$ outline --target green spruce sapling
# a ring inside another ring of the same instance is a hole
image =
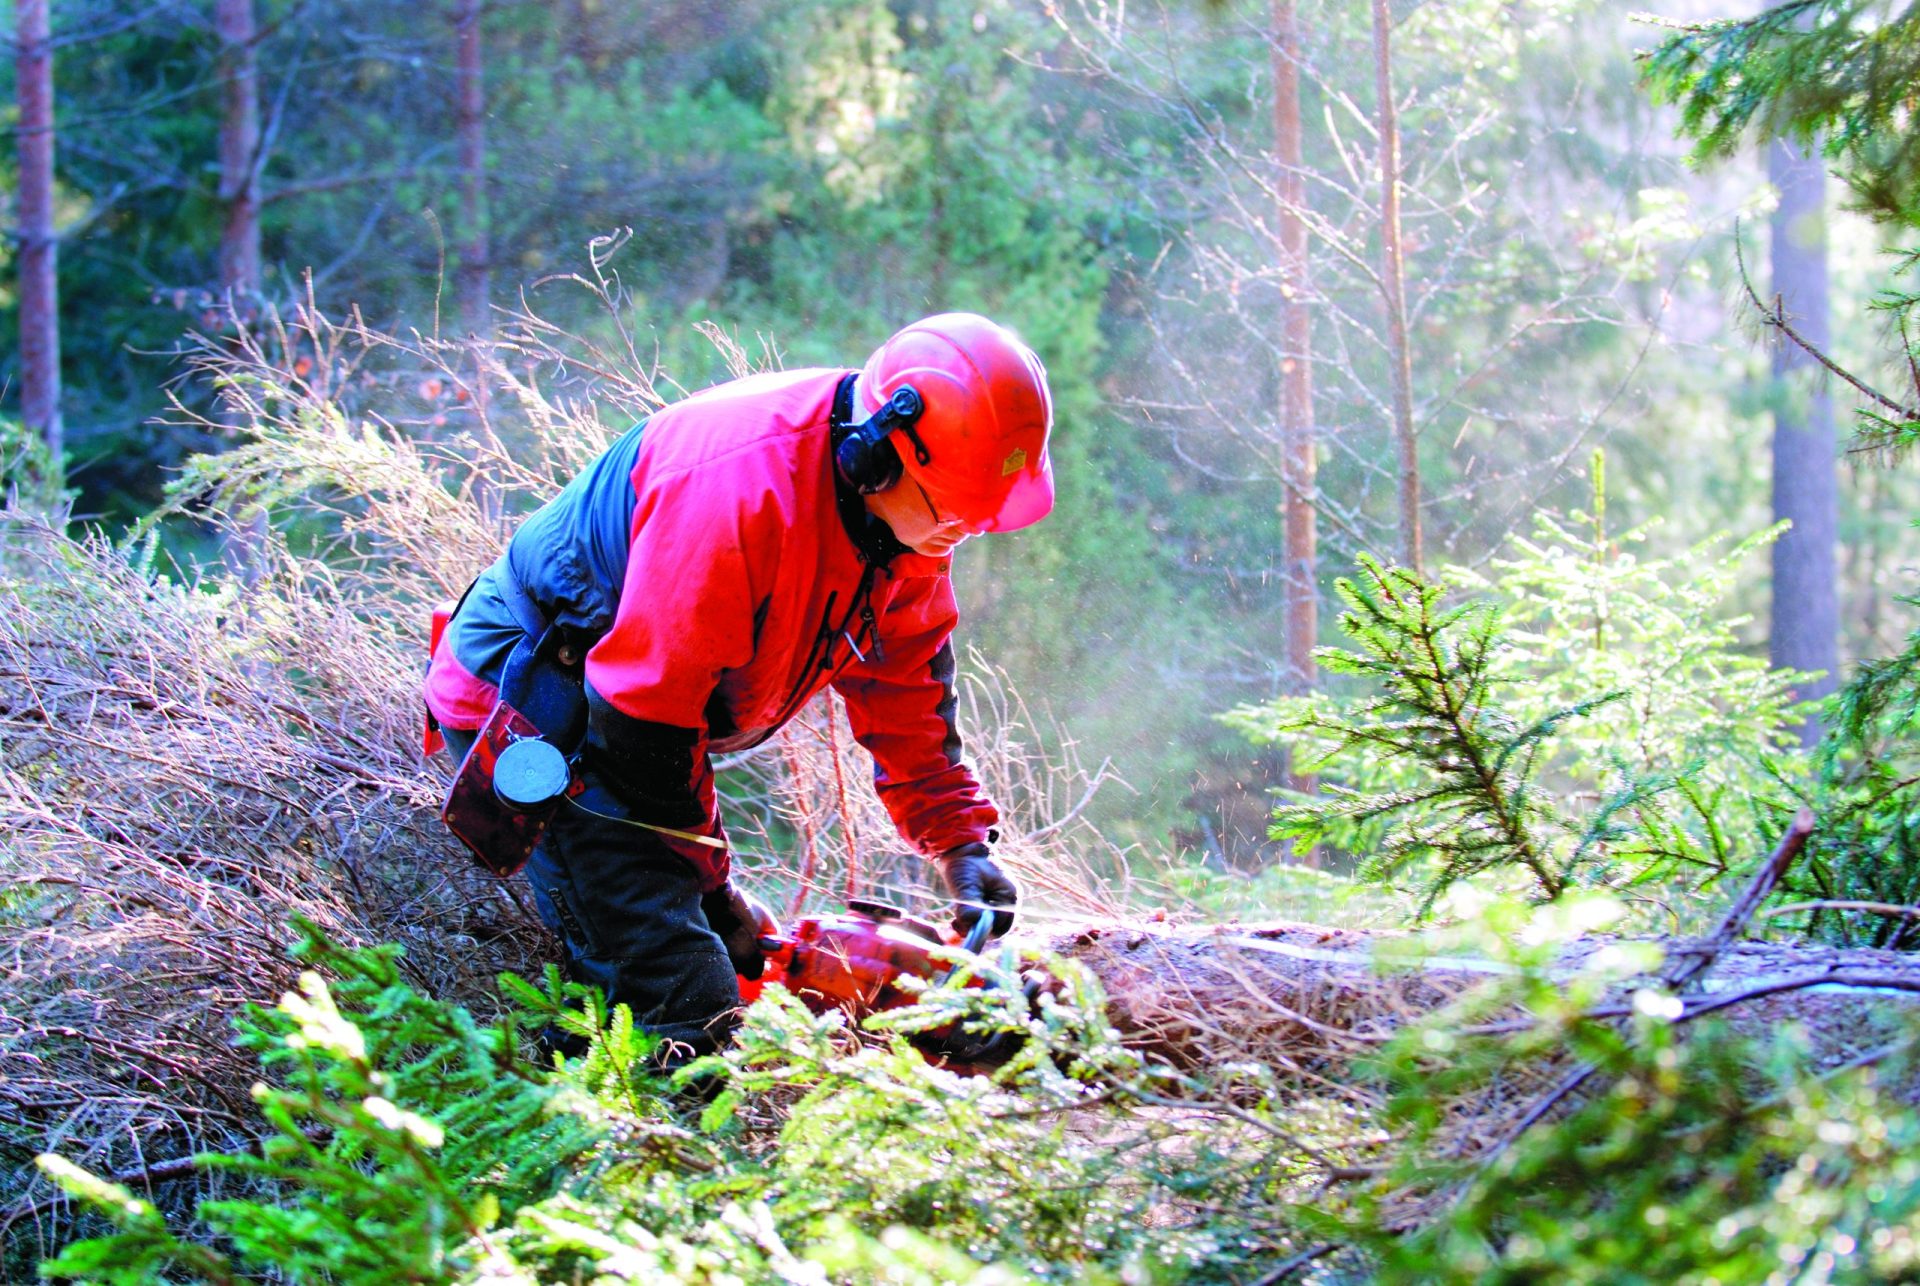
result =
[[[1320,649],[1319,662],[1338,684],[1327,692],[1239,709],[1226,717],[1260,743],[1286,739],[1326,782],[1325,794],[1287,797],[1275,812],[1275,834],[1356,853],[1364,876],[1413,888],[1424,916],[1450,884],[1468,878],[1517,886],[1535,901],[1551,901],[1577,885],[1613,888],[1651,905],[1655,896],[1681,920],[1687,897],[1763,856],[1781,809],[1796,805],[1782,779],[1794,777],[1792,672],[1773,671],[1743,649],[1726,604],[1743,558],[1778,534],[1772,530],[1727,549],[1718,537],[1672,559],[1640,559],[1631,550],[1648,536],[1646,527],[1615,534],[1606,529],[1603,460],[1595,453],[1593,511],[1564,522],[1543,514],[1490,578],[1457,568],[1432,581],[1367,559],[1337,586],[1349,609],[1339,620],[1349,646]],[[1457,588],[1478,596],[1448,606]]]

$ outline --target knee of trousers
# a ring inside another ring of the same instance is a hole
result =
[[[688,863],[635,827],[562,809],[525,868],[541,916],[565,944],[575,979],[602,988],[612,1004],[629,1004],[637,1021],[654,1029],[699,1028],[740,1006],[737,980],[720,938],[710,929],[701,906],[701,880]],[[692,1031],[668,1033],[690,1042]]]

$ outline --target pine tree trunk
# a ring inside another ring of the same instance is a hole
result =
[[[219,260],[220,285],[230,305],[244,314],[256,301],[261,285],[260,185],[261,141],[256,40],[257,32],[253,0],[216,0],[216,31],[221,44],[222,113],[219,137],[220,175],[219,200],[225,215]]]
[[[1782,336],[1773,349],[1776,404],[1772,448],[1774,519],[1791,521],[1793,527],[1773,546],[1770,660],[1775,667],[1825,671],[1825,677],[1798,690],[1802,697],[1824,696],[1838,686],[1840,610],[1836,574],[1838,491],[1834,413],[1824,375],[1810,354]],[[1829,297],[1824,216],[1825,167],[1817,153],[1809,155],[1781,139],[1769,144],[1769,176],[1781,195],[1771,226],[1772,285],[1795,330],[1823,352],[1830,347]],[[1802,743],[1818,741],[1821,721],[1811,716],[1801,728]]]
[[[260,175],[263,161],[258,89],[257,28],[253,0],[216,0],[215,25],[220,44],[222,111],[219,134],[220,181],[218,198],[225,215],[218,262],[219,283],[224,303],[242,326],[254,319],[261,299],[262,275]],[[253,513],[223,535],[223,562],[244,582],[251,585],[262,576],[262,555],[266,542],[266,517],[264,511]],[[228,419],[237,431],[248,427]]]
[[[1420,473],[1412,410],[1411,361],[1406,319],[1403,252],[1400,219],[1400,165],[1396,107],[1392,89],[1390,42],[1390,14],[1387,0],[1371,0],[1382,192],[1380,215],[1382,250],[1381,283],[1385,306],[1394,434],[1397,452],[1402,564],[1415,572],[1421,569]]]
[[[58,471],[65,439],[61,414],[60,342],[58,316],[57,247],[54,224],[54,108],[48,0],[16,0],[16,69],[18,124],[19,281],[18,286],[22,413],[25,426],[45,442]]]
[[[1299,30],[1294,0],[1274,0],[1272,46],[1279,233],[1283,293],[1280,386],[1285,573],[1282,589],[1286,627],[1286,682],[1290,692],[1310,692],[1316,680],[1313,647],[1317,640],[1317,599],[1316,462],[1311,375],[1311,316],[1309,309],[1308,237],[1299,92]]]
[[[1300,34],[1295,0],[1273,0],[1271,46],[1278,229],[1282,279],[1281,347],[1279,412],[1284,556],[1281,592],[1285,629],[1283,685],[1290,695],[1311,692],[1317,678],[1313,652],[1318,636],[1316,448],[1312,398],[1310,284],[1299,76]],[[1316,783],[1310,774],[1298,772],[1288,751],[1280,775],[1282,786],[1295,791],[1312,791]],[[1314,868],[1321,864],[1317,848],[1293,851],[1292,859]]]
[[[490,278],[489,213],[487,196],[486,123],[481,35],[482,0],[458,0],[456,9],[458,108],[457,125],[461,190],[458,293],[462,326],[469,335],[484,337],[490,333]]]

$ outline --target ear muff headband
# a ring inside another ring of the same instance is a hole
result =
[[[902,476],[903,466],[897,449],[889,439],[894,431],[903,431],[912,442],[918,459],[924,465],[931,457],[918,435],[915,427],[924,410],[924,401],[913,385],[902,385],[865,421],[848,429],[835,445],[836,468],[849,485],[862,495],[875,494],[895,485]]]

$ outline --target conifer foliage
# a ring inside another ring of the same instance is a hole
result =
[[[232,1246],[229,1255],[174,1236],[152,1206],[54,1156],[40,1160],[48,1175],[116,1220],[120,1235],[76,1243],[44,1268],[48,1275],[133,1286],[180,1268],[209,1283],[247,1281],[269,1266],[298,1280],[425,1281],[445,1279],[449,1247],[476,1238],[519,1207],[553,1192],[566,1164],[581,1157],[602,1132],[591,1117],[556,1110],[562,1090],[522,1057],[515,1017],[484,1027],[462,1008],[430,1000],[402,979],[398,947],[342,950],[309,924],[296,954],[309,968],[276,1008],[251,1007],[235,1022],[240,1041],[276,1081],[257,1085],[253,1094],[269,1132],[258,1154],[211,1154],[205,1164],[244,1172],[263,1182],[277,1199],[203,1202],[199,1212],[209,1231]]]
[[[1909,1158],[1920,1143],[1920,1116],[1901,1104],[1893,1087],[1911,1076],[1912,1032],[1844,1066],[1821,1068],[1791,1028],[1760,1044],[1738,1039],[1711,1021],[1675,1021],[1679,999],[1650,989],[1639,992],[1625,1025],[1573,1012],[1563,991],[1543,987],[1537,959],[1497,993],[1540,1016],[1534,1038],[1463,1028],[1458,1011],[1442,1013],[1402,1033],[1383,1053],[1379,1068],[1393,1091],[1384,1124],[1408,1145],[1397,1152],[1390,1182],[1359,1193],[1352,1219],[1338,1234],[1371,1250],[1371,1280],[1434,1283],[1622,1283],[1911,1280],[1920,1252],[1914,1233],[1920,1198]],[[1461,1125],[1438,1104],[1478,1092],[1494,1103],[1510,1101],[1532,1042],[1549,1032],[1596,1071],[1601,1086],[1552,1124],[1511,1137],[1486,1127],[1450,1137]],[[1408,1191],[1427,1195],[1409,1207]]]
[[[1404,819],[1387,833],[1372,869],[1384,876],[1431,858],[1437,867],[1425,883],[1424,908],[1456,880],[1514,864],[1528,871],[1543,899],[1557,898],[1573,878],[1587,848],[1560,842],[1575,828],[1536,779],[1539,757],[1558,727],[1623,694],[1611,692],[1523,725],[1500,701],[1501,614],[1487,603],[1442,607],[1443,587],[1363,555],[1355,577],[1339,579],[1336,588],[1348,608],[1338,622],[1354,648],[1324,650],[1319,658],[1326,671],[1371,681],[1377,690],[1338,714],[1324,706],[1279,723],[1279,730],[1331,738],[1335,755],[1358,750],[1398,757],[1418,770],[1415,782],[1371,790],[1332,786],[1329,800],[1285,804],[1276,812],[1276,835],[1313,840],[1328,820]]]
[[[1324,794],[1286,796],[1275,812],[1275,836],[1347,850],[1359,858],[1363,875],[1411,889],[1425,915],[1450,886],[1474,878],[1547,902],[1587,885],[1657,893],[1660,908],[1675,911],[1757,860],[1806,795],[1807,777],[1791,733],[1804,708],[1791,695],[1800,673],[1774,670],[1744,651],[1727,605],[1741,563],[1779,533],[1773,529],[1740,543],[1716,537],[1675,558],[1636,556],[1648,529],[1607,530],[1603,465],[1595,456],[1592,513],[1537,517],[1533,534],[1496,563],[1497,582],[1462,568],[1426,577],[1364,557],[1336,587],[1348,609],[1338,621],[1348,645],[1320,649],[1319,662],[1337,680],[1326,693],[1240,708],[1226,718],[1259,742],[1288,740],[1325,775]]]
[[[1894,655],[1863,663],[1830,704],[1832,725],[1816,753],[1817,778],[1809,794],[1824,823],[1812,843],[1806,868],[1788,883],[1801,898],[1807,932],[1836,944],[1912,949],[1920,945],[1920,924],[1911,913],[1920,898],[1920,753],[1916,753],[1915,729],[1920,720],[1920,630]]]
[[[1656,98],[1677,103],[1683,112],[1679,133],[1694,140],[1696,159],[1724,158],[1740,147],[1750,131],[1819,144],[1866,210],[1907,223],[1920,203],[1920,137],[1914,135],[1912,86],[1920,68],[1920,8],[1887,0],[1790,0],[1765,7],[1757,14],[1700,23],[1670,24],[1673,34],[1646,58],[1646,79]]]
[[[309,969],[275,1009],[253,1008],[237,1025],[271,1080],[254,1091],[268,1134],[258,1156],[202,1156],[199,1163],[245,1171],[260,1181],[254,1198],[201,1202],[196,1227],[174,1230],[151,1204],[57,1156],[41,1156],[40,1168],[119,1231],[70,1245],[41,1270],[47,1278],[126,1286],[154,1281],[387,1283],[682,1282],[1152,1282],[1214,1278],[1285,1247],[1286,1207],[1273,1199],[1274,1162],[1253,1146],[1266,1130],[1195,1139],[1119,1112],[1107,1138],[1086,1138],[1064,1126],[1076,1108],[1142,1104],[1201,1088],[1121,1047],[1096,983],[1070,967],[1041,1004],[1030,1006],[1013,958],[974,961],[920,1007],[888,1016],[896,1030],[946,1022],[1021,1033],[1026,1048],[992,1077],[963,1077],[930,1063],[904,1040],[856,1037],[838,1014],[817,1017],[777,987],[752,1008],[734,1048],[669,1073],[657,1041],[595,992],[549,975],[543,988],[509,976],[502,986],[516,1009],[491,1027],[410,987],[397,966],[398,948],[341,949],[308,925],[299,952]],[[523,1029],[554,1022],[588,1040],[587,1054],[547,1068],[520,1057]],[[999,986],[958,986],[975,970]],[[1227,1071],[1220,1092],[1248,1096]]]
[[[50,1155],[40,1167],[118,1230],[68,1247],[41,1270],[47,1279],[99,1283],[628,1283],[1146,1283],[1271,1280],[1319,1259],[1345,1281],[1745,1281],[1819,1262],[1832,1282],[1904,1280],[1920,1260],[1920,1185],[1910,1171],[1920,1120],[1894,1090],[1911,1082],[1912,1032],[1842,1068],[1818,1068],[1790,1032],[1762,1052],[1684,1016],[1680,998],[1657,986],[1639,990],[1624,1021],[1591,1009],[1601,989],[1647,965],[1622,952],[1569,987],[1550,967],[1579,915],[1501,937],[1496,945],[1512,972],[1405,1029],[1349,1072],[1339,1107],[1253,1064],[1182,1077],[1123,1047],[1104,1023],[1104,997],[1085,973],[1059,964],[1059,985],[1034,1007],[1012,986],[1018,962],[992,955],[971,966],[997,987],[946,986],[859,1038],[836,1015],[816,1016],[776,987],[750,1009],[736,1047],[667,1074],[653,1040],[583,987],[504,981],[518,1012],[489,1027],[405,983],[394,947],[343,951],[310,930],[298,953],[310,969],[275,1009],[253,1009],[238,1026],[270,1080],[255,1091],[268,1136],[257,1156],[200,1158],[258,1179],[251,1198],[202,1202],[196,1227],[174,1228],[133,1192]],[[1022,1033],[1024,1053],[992,1077],[956,1077],[883,1032],[950,1021]],[[1496,1137],[1571,1055],[1596,1070],[1600,1089],[1560,1118]],[[590,1037],[589,1053],[550,1068],[519,1057],[521,1031],[554,1020]]]

